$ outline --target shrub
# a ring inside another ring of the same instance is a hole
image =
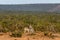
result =
[[[48,36],[48,32],[44,32],[44,36]]]
[[[44,36],[46,36],[50,38],[54,39],[54,34],[53,36],[52,32],[44,32]]]
[[[9,36],[14,37],[21,37],[22,35],[22,33],[20,32],[11,32],[13,33]]]

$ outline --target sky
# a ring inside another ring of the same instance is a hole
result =
[[[42,3],[60,3],[60,0],[0,0],[0,4],[31,4]]]

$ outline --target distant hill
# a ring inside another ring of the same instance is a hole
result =
[[[5,10],[8,11],[6,10],[17,11],[36,11],[49,12],[60,12],[60,4],[21,4],[19,5],[0,5],[0,10]]]

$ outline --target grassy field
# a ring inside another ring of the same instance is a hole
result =
[[[40,31],[40,32],[44,32],[46,36],[47,32],[59,33],[60,31],[60,13],[56,13],[46,12],[33,12],[27,11],[29,12],[23,11],[17,11],[19,12],[15,11],[3,11],[1,12],[0,13],[0,32],[4,33],[11,32],[13,34],[9,36],[16,36],[14,37],[18,36],[16,37],[22,36],[24,28],[25,27],[29,27],[27,26],[32,25],[33,29],[34,27],[35,32]]]

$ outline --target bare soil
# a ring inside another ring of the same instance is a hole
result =
[[[54,38],[51,38],[44,36],[42,32],[38,32],[40,33],[36,33],[35,35],[31,35],[23,34],[23,36],[18,38],[10,37],[8,34],[4,33],[6,34],[2,33],[0,36],[0,40],[60,40],[60,34],[54,34]]]

